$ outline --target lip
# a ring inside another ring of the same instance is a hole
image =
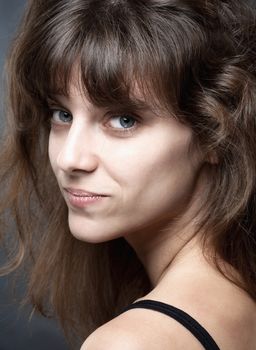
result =
[[[69,204],[74,207],[80,208],[84,208],[90,205],[99,203],[103,201],[106,197],[110,197],[107,195],[94,192],[87,191],[79,189],[68,188],[64,188],[65,193],[66,195],[65,196]]]
[[[66,188],[64,188],[65,191],[74,196],[81,197],[95,197],[93,196],[102,197],[108,197],[108,195],[100,193],[92,192],[80,189]]]

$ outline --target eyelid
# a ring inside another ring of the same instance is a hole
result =
[[[73,120],[73,117],[71,113],[62,108],[55,107],[51,106],[53,107],[49,107],[49,113],[50,111],[49,120],[52,126],[54,125],[59,126],[66,126],[71,124]],[[59,113],[61,112],[69,114],[68,115],[68,119],[71,118],[71,120],[69,120],[65,121],[61,119],[60,115],[56,116],[55,115],[56,112]]]
[[[106,116],[107,118],[106,122],[104,124],[105,127],[111,131],[109,132],[115,133],[113,134],[118,134],[121,136],[128,136],[132,134],[139,128],[142,121],[142,118],[137,115],[138,114],[127,112],[108,112]],[[135,121],[135,126],[133,126],[129,128],[117,128],[109,126],[106,126],[111,120],[112,119],[120,117],[120,118],[123,116],[128,116],[134,119]]]
[[[47,97],[46,100],[46,104],[49,109],[61,110],[69,113],[72,114],[67,106],[58,99],[53,97]]]
[[[105,116],[106,116],[107,119],[120,117],[124,116],[128,116],[133,118],[138,121],[142,120],[142,116],[141,118],[137,113],[133,112],[125,111],[111,111],[107,112]]]
[[[48,109],[52,111],[53,110],[58,110],[66,112],[70,114],[72,114],[69,110],[69,109],[59,103],[58,103],[54,101],[47,101],[47,105]]]
[[[53,113],[55,111],[62,111],[68,113],[72,116],[72,114],[69,110],[69,109],[59,103],[56,102],[52,100],[49,101],[48,99],[47,103],[47,107],[49,111],[49,112]]]

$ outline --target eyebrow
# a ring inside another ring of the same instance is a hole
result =
[[[95,105],[95,107],[110,108],[121,110],[123,109],[127,109],[146,112],[155,112],[153,108],[146,101],[136,98],[128,98],[130,99],[126,101],[128,102],[122,104],[121,102],[116,105],[112,103],[107,104],[107,102],[105,106],[99,106]],[[63,105],[63,103],[61,100],[62,96],[63,97],[67,99],[70,99],[70,95],[62,92],[64,91],[59,91],[55,90],[55,92],[50,92],[46,97],[46,99],[47,103],[54,102],[56,102]]]
[[[51,95],[48,94],[46,97],[46,103],[48,107],[49,108],[53,108],[53,106],[50,106],[56,104],[59,108],[63,107],[64,109],[68,111],[69,109],[66,103],[60,100],[60,98],[61,96],[66,97],[68,96],[64,95],[59,95],[60,96],[59,98],[58,95]]]
[[[55,102],[61,103],[60,99],[62,96],[66,98],[68,98],[68,96],[61,94],[48,94],[46,97],[46,101]]]
[[[139,99],[130,99],[131,103],[136,109],[141,110],[152,110],[152,108],[146,101]]]

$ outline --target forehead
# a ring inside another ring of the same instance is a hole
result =
[[[169,108],[164,107],[156,93],[150,90],[148,86],[139,83],[135,78],[130,80],[125,87],[121,85],[119,91],[121,99],[115,99],[116,91],[113,91],[113,98],[102,99],[102,101],[98,101],[97,96],[91,94],[88,91],[81,72],[81,68],[77,65],[75,65],[72,70],[68,83],[65,89],[60,85],[57,84],[49,90],[49,98],[54,97],[65,97],[69,99],[73,99],[81,96],[87,104],[97,107],[110,107],[114,109],[124,109],[140,111],[150,111],[162,117],[168,117],[172,116],[175,117],[174,111]],[[108,93],[111,94],[111,88]]]
[[[30,58],[23,68],[26,73],[26,89],[33,99],[38,97],[42,99],[53,94],[69,94],[71,81],[76,81],[83,92],[94,105],[101,106],[140,106],[145,103],[166,109],[171,113],[181,108],[180,102],[182,85],[181,80],[188,65],[192,52],[196,52],[192,40],[187,40],[186,46],[181,38],[196,30],[189,21],[184,20],[184,28],[179,14],[171,10],[165,12],[165,2],[159,7],[152,6],[152,17],[148,15],[149,4],[144,1],[90,1],[45,1],[41,3],[45,8],[46,16],[36,15],[37,29],[28,37],[27,50],[23,49],[24,55]]]

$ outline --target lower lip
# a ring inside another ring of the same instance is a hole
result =
[[[69,192],[66,192],[67,194],[68,201],[72,206],[80,208],[83,208],[90,205],[101,202],[107,196],[81,196],[75,195]]]

